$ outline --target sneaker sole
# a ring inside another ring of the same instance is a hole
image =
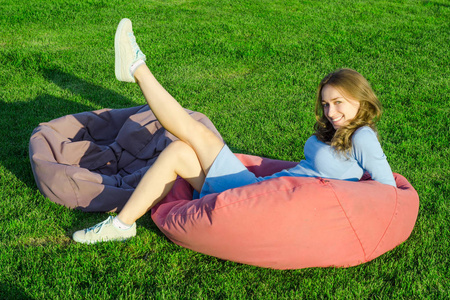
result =
[[[124,238],[105,240],[94,240],[96,241],[90,240],[86,240],[74,238],[73,239],[75,242],[88,245],[91,245],[99,243],[116,242],[124,242],[134,237],[126,237],[128,238]]]

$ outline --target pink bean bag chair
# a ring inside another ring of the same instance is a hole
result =
[[[295,269],[313,267],[349,267],[367,262],[385,253],[405,241],[411,233],[418,215],[419,201],[418,194],[407,180],[399,174],[394,174],[397,188],[368,179],[357,182],[301,177],[282,177],[206,196],[200,199],[192,200],[192,189],[186,181],[179,178],[170,194],[151,211],[152,219],[163,233],[176,244],[202,253],[223,259],[256,266],[280,269]],[[258,176],[264,176],[293,166],[297,163],[275,160],[247,155],[237,154],[238,158],[253,172]]]

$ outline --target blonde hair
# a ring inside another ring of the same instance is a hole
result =
[[[317,98],[315,106],[316,122],[315,127],[315,134],[319,140],[330,145],[339,153],[348,154],[352,147],[351,138],[354,132],[359,128],[363,126],[369,126],[376,132],[375,122],[381,117],[381,104],[372,89],[368,81],[359,73],[350,69],[340,69],[325,76],[320,83],[317,92]],[[358,101],[360,105],[359,109],[355,117],[345,126],[341,127],[336,130],[324,114],[324,109],[322,103],[322,90],[325,85],[330,85],[337,89],[346,98]]]

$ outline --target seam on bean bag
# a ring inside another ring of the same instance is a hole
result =
[[[65,165],[64,168],[64,173],[71,187],[75,197],[74,197],[76,201],[77,206],[79,206],[80,205],[78,196],[75,190],[74,181],[67,173],[68,165]]]
[[[324,185],[330,188],[333,193],[334,194],[336,199],[344,214],[344,215],[348,222],[358,241],[358,242],[360,245],[365,258],[367,259],[366,253],[359,236],[353,226],[353,225],[348,216],[340,201],[338,196],[335,191],[333,187],[328,183],[330,181],[322,179]]]
[[[395,207],[392,215],[388,225],[387,226],[384,232],[379,241],[374,248],[374,250],[373,250],[371,254],[370,252],[369,259],[378,248],[380,244],[383,240],[393,221],[397,211],[398,203],[398,189],[393,187],[391,187],[395,189],[396,196],[395,199]]]

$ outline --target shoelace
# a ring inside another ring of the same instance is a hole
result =
[[[136,39],[133,33],[134,32],[130,32],[129,31],[128,36],[130,40],[133,51],[134,52],[136,56],[135,57],[143,56],[143,54],[138,45],[136,41]]]
[[[111,217],[110,217],[104,221],[97,224],[89,228],[85,229],[85,233],[88,233],[90,231],[95,231],[95,233],[98,233],[104,225],[108,223],[109,221],[110,223]]]

